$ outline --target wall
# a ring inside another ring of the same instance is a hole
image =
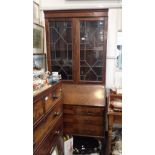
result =
[[[121,1],[119,0],[40,0],[41,2],[42,8],[45,9],[54,9],[52,10],[57,9],[75,9],[92,8],[116,8],[121,7]]]
[[[116,49],[117,37],[117,33],[118,31],[122,31],[122,20],[121,16],[122,12],[122,9],[118,8],[119,9],[109,9],[108,20],[108,28],[107,45],[107,52],[106,75],[106,87],[109,88],[117,86],[117,87],[121,87],[121,78],[122,73],[121,72],[117,72],[115,67],[116,59]]]
[[[98,8],[96,9],[103,8],[109,8],[108,19],[108,28],[107,47],[107,53],[106,80],[106,87],[109,88],[117,86],[121,87],[121,72],[117,72],[115,68],[116,48],[117,36],[117,32],[122,30],[122,21],[121,14],[122,16],[121,2],[116,0],[108,2],[109,1],[92,1],[94,0],[87,2],[89,1],[75,1],[67,0],[69,1],[63,0],[40,0],[41,10],[59,10],[64,9],[62,10],[69,9],[75,9],[94,8]],[[42,21],[44,24],[44,16],[42,12]]]

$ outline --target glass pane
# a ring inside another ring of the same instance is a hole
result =
[[[80,24],[80,78],[81,80],[94,81],[102,81],[103,67],[103,60],[104,36],[104,20],[100,20],[98,21],[81,21]]]
[[[51,21],[49,22],[51,47],[52,65],[52,71],[56,71],[60,73],[58,74],[61,74],[63,80],[72,80],[72,43],[71,30],[72,32],[71,22],[69,21]]]

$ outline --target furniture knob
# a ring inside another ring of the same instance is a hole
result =
[[[56,116],[59,116],[59,112],[54,112],[55,117]]]
[[[54,132],[56,133],[54,134],[59,135],[60,131],[59,130]]]
[[[46,102],[48,100],[48,96],[46,96],[45,99]]]
[[[60,92],[62,92],[62,88],[60,88]]]

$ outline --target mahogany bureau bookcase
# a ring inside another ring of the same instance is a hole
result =
[[[48,69],[51,73],[55,71],[62,75],[63,109],[64,114],[63,116],[64,130],[64,134],[67,134],[83,136],[90,136],[98,138],[104,139],[105,127],[106,104],[105,99],[105,86],[106,64],[107,33],[108,25],[108,9],[84,9],[80,10],[76,9],[77,10],[44,10],[45,20],[46,39],[47,47],[47,57]]]

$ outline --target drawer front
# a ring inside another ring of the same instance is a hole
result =
[[[89,116],[85,115],[87,116],[83,115],[73,115],[75,116],[65,114],[64,117],[64,123],[67,123],[80,124],[78,123],[82,124],[95,125],[104,125],[104,118],[99,116]]]
[[[104,108],[92,107],[88,107],[79,106],[75,107],[75,112],[76,114],[87,115],[88,115],[103,116],[104,112]]]
[[[64,103],[63,108],[64,115],[65,114],[75,114],[74,110],[74,106],[66,105]]]
[[[56,122],[61,115],[62,113],[62,105],[60,102],[47,116],[34,130],[34,135],[33,133],[34,137],[34,143],[37,145],[41,140],[52,128],[52,127]]]
[[[61,85],[59,85],[50,92],[52,93],[50,93],[44,97],[45,105],[45,112],[48,112],[56,103],[62,96],[62,92]]]
[[[64,126],[64,134],[69,134],[70,135],[74,133],[74,130],[72,125],[69,125],[69,127],[66,123]]]
[[[50,130],[52,125],[55,123],[62,113],[62,104],[60,104],[56,105],[56,106],[48,115],[45,121],[44,129],[45,131],[49,131]]]
[[[53,92],[53,98],[58,98],[62,97],[62,88],[60,84],[59,86],[54,89],[53,88],[52,94]]]
[[[104,114],[104,108],[102,107],[97,107],[83,106],[76,106],[68,105],[64,105],[64,114],[71,114],[86,115],[99,116],[103,116]]]
[[[104,136],[104,130],[103,126],[88,125],[80,124],[78,124],[74,126],[74,133],[82,135],[97,136]]]
[[[113,120],[115,123],[122,124],[122,116],[120,115],[117,115],[113,116],[113,118],[115,120]]]
[[[44,105],[43,100],[40,100],[36,102],[33,104],[33,119],[34,123],[38,121],[36,120],[38,120],[42,117],[43,117],[44,112],[43,107],[43,103]]]
[[[34,154],[37,155],[48,155],[53,151],[54,147],[57,143],[59,140],[60,142],[60,137],[62,137],[63,133],[63,125],[62,116],[58,121],[58,122],[45,139],[41,144],[37,150]],[[61,140],[63,140],[62,138]]]
[[[48,110],[50,110],[50,109],[54,104],[53,100],[52,93],[47,94],[49,95],[44,96],[45,108],[46,113]]]
[[[104,126],[100,125],[101,126],[97,125],[99,126],[95,125],[90,125],[82,124],[78,123],[80,124],[66,123],[64,125],[64,133],[67,134],[83,135],[94,136],[99,136],[103,137],[104,135]]]
[[[87,135],[90,136],[98,136],[103,137],[104,135],[105,122],[105,118],[104,116],[105,112],[103,107],[98,107],[84,106],[80,106],[64,105],[64,132],[67,134]]]

